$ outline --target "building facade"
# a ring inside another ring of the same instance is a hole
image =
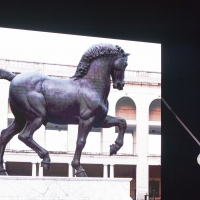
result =
[[[149,194],[151,198],[153,189],[156,190],[157,195],[161,194],[161,177],[160,173],[161,159],[161,74],[158,72],[138,71],[128,70],[125,73],[125,88],[121,91],[112,88],[108,97],[109,103],[109,115],[122,117],[127,120],[127,129],[125,133],[123,147],[118,151],[117,155],[109,156],[109,146],[114,143],[118,133],[118,129],[114,127],[106,129],[92,129],[88,136],[86,145],[82,152],[81,162],[89,177],[115,178],[132,178],[130,186],[130,196],[134,197],[134,188],[136,189],[137,197],[142,200],[145,194]],[[48,123],[46,127],[42,126],[39,130],[36,131],[33,137],[36,142],[49,151],[52,163],[51,171],[45,171],[40,165],[41,160],[36,153],[20,141],[17,136],[13,137],[6,147],[4,158],[4,163],[9,175],[18,176],[60,176],[73,177],[75,173],[71,165],[72,158],[75,150],[77,134],[78,130],[76,125],[60,125]],[[37,71],[52,76],[62,78],[68,78],[74,74],[77,66],[72,66],[42,63],[34,63],[22,61],[6,60],[0,60],[0,67],[16,73],[20,73],[28,71]],[[0,80],[1,104],[0,103],[1,111],[0,116],[1,120],[0,129],[6,128],[13,120],[13,115],[10,109],[8,98],[9,82],[5,80]]]

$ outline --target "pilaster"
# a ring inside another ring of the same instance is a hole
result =
[[[137,145],[136,150],[138,157],[138,163],[136,169],[136,184],[137,198],[139,199],[143,199],[145,194],[148,193],[149,172],[148,166],[148,162],[147,158],[148,154],[148,134],[149,126],[148,128],[149,112],[148,100],[145,99],[145,103],[140,99],[137,104],[137,110],[136,117],[137,121],[136,134]]]

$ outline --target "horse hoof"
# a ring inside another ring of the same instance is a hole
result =
[[[51,169],[51,163],[50,162],[42,161],[41,164],[41,168],[42,166],[45,170],[50,171]]]
[[[1,171],[0,172],[0,176],[8,176],[7,172],[5,171],[7,170],[3,170]]]
[[[86,173],[84,172],[86,171],[82,171],[80,172],[79,172],[75,174],[77,178],[78,177],[87,177]]]
[[[111,144],[113,145],[110,145],[110,156],[114,155],[112,154],[117,154],[117,151],[115,147],[115,144]]]
[[[84,169],[80,166],[76,172],[76,174],[75,172],[76,177],[87,177],[87,176]]]

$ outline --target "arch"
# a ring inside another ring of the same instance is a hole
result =
[[[149,121],[161,121],[161,101],[160,99],[156,99],[152,101],[149,107]]]
[[[116,104],[116,110],[115,108],[116,114],[117,117],[122,117],[126,119],[127,120],[136,120],[136,106],[133,100],[129,97],[123,97],[119,99]]]

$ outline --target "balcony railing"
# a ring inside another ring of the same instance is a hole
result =
[[[13,72],[15,73],[19,73],[31,71],[35,71],[43,73],[47,75],[60,77],[65,78],[67,78],[73,76],[75,72],[77,66],[67,65],[54,64],[46,63],[30,62],[24,61],[8,60],[0,59],[0,68],[8,69],[8,70]],[[150,85],[160,85],[161,83],[161,73],[159,72],[144,71],[126,70],[125,73],[125,82],[131,84],[138,84],[145,85],[143,84]]]

